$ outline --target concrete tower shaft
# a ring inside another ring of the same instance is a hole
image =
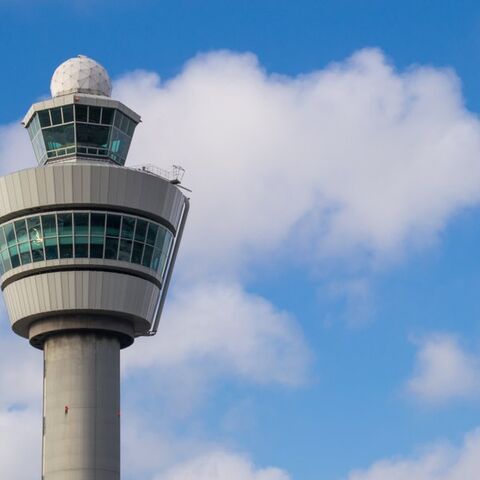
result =
[[[85,333],[62,333],[49,337],[44,344],[45,368],[44,385],[44,442],[43,446],[44,468],[43,477],[53,480],[93,479],[116,480],[120,477],[120,343],[114,336],[107,334]]]
[[[188,211],[188,200],[178,187],[178,181],[156,174],[149,168],[133,169],[123,167],[134,130],[141,118],[132,110],[107,96],[109,80],[105,70],[94,61],[82,57],[65,63],[69,70],[82,69],[55,79],[55,98],[33,105],[25,117],[24,123],[29,132],[40,166],[0,177],[0,282],[13,331],[44,352],[43,480],[120,480],[120,350],[132,344],[136,337],[155,334]]]

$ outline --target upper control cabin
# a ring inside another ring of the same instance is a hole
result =
[[[53,98],[32,105],[22,123],[27,128],[36,157],[40,165],[50,163],[67,161],[96,160],[124,166],[135,128],[141,120],[140,116],[120,102],[110,98],[111,84],[107,73],[103,67],[96,62],[83,56],[68,60],[58,67],[52,78],[51,89]]]

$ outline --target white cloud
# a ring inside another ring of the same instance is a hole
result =
[[[312,258],[363,252],[375,258],[387,258],[398,255],[412,246],[435,239],[451,216],[461,209],[478,203],[480,196],[480,125],[477,118],[465,109],[457,78],[451,71],[415,66],[402,73],[395,71],[378,50],[362,50],[346,60],[313,73],[291,77],[266,74],[253,55],[218,52],[199,56],[188,63],[179,75],[163,84],[154,73],[137,72],[115,82],[115,94],[140,113],[144,121],[138,129],[131,153],[131,163],[181,164],[187,168],[186,184],[193,188],[191,214],[182,254],[181,271],[190,275],[224,275],[247,271],[267,254],[278,253],[286,260],[306,255]]]
[[[140,346],[125,351],[124,358],[126,369],[152,367],[166,371],[202,371],[203,375],[230,374],[260,383],[278,383],[286,385],[298,385],[306,380],[310,355],[302,334],[292,318],[285,312],[279,311],[264,299],[256,295],[245,293],[238,284],[197,284],[193,287],[175,291],[156,339],[148,339]]]
[[[443,334],[433,334],[424,339],[421,343],[417,356],[414,374],[408,382],[407,386],[410,393],[419,400],[431,403],[441,403],[452,399],[468,397],[480,393],[480,358],[465,351],[455,336]]]
[[[8,332],[8,334],[0,335],[0,409],[4,408],[8,408],[14,405],[31,406],[41,402],[42,382],[42,353],[37,350],[32,348],[25,339],[14,338],[14,332]],[[2,315],[1,321],[9,321]]]
[[[219,450],[196,457],[181,464],[173,467],[165,473],[155,477],[155,480],[290,480],[288,474],[282,470],[273,467],[257,469],[248,458],[237,454]]]
[[[6,411],[0,410],[0,478],[4,479],[27,480],[38,477],[40,471],[41,451],[41,411],[39,407],[38,410],[20,410]]]
[[[465,437],[463,445],[458,447],[442,443],[424,449],[421,453],[410,458],[403,458],[387,459],[376,462],[369,469],[362,471],[354,471],[348,476],[348,480],[477,480],[480,469],[480,431],[476,430]]]

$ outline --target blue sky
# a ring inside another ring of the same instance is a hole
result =
[[[31,103],[48,94],[51,75],[58,64],[81,52],[104,64],[114,81],[114,94],[144,117],[132,147],[130,164],[155,163],[166,168],[177,161],[186,167],[185,184],[192,187],[192,215],[166,313],[156,339],[141,340],[125,353],[123,385],[124,467],[126,480],[294,480],[465,480],[477,478],[480,454],[480,271],[477,264],[480,235],[480,97],[478,90],[480,63],[480,9],[477,2],[285,1],[120,1],[0,0],[3,98],[0,113],[0,168],[3,173],[35,164],[26,134],[17,124]],[[13,447],[27,435],[33,452],[39,449],[41,357],[9,332],[5,312],[0,337],[3,353],[0,368],[0,439],[10,439],[12,450],[0,456],[0,476],[8,478],[16,460]],[[14,361],[34,379],[27,387],[6,372]],[[38,462],[20,473],[29,479],[38,468]]]

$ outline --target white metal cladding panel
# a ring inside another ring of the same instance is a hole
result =
[[[4,291],[5,300],[12,324],[23,318],[41,314],[64,313],[75,310],[86,310],[109,313],[116,312],[145,319],[149,324],[153,321],[159,290],[157,286],[146,280],[134,276],[110,272],[92,271],[64,271],[62,272],[53,272],[22,278],[8,285]]]
[[[110,207],[127,208],[147,212],[154,216],[163,218],[176,227],[178,226],[185,197],[177,188],[166,181],[151,174],[125,168],[85,163],[71,163],[45,166],[25,170],[0,178],[0,218],[15,212],[40,207],[51,207],[57,205],[74,205],[91,204],[106,208]]]

